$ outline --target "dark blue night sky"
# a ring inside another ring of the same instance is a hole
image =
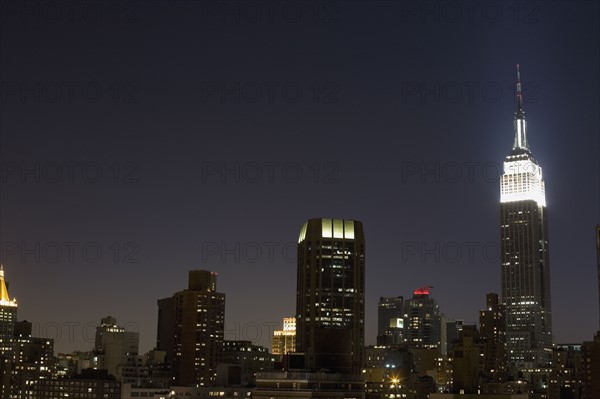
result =
[[[407,295],[428,284],[446,316],[476,323],[487,293],[500,289],[498,174],[513,142],[515,67],[521,65],[530,148],[544,170],[549,217],[552,296],[555,343],[588,341],[598,328],[598,299],[594,230],[600,220],[599,169],[599,4],[592,1],[421,2],[405,1],[283,1],[251,3],[228,1],[165,2],[77,3],[73,10],[49,9],[40,1],[34,11],[25,12],[18,3],[2,4],[0,71],[2,83],[0,119],[2,173],[0,223],[2,259],[12,295],[19,301],[19,318],[32,321],[38,333],[57,338],[56,351],[91,350],[92,325],[108,314],[141,333],[141,352],[155,346],[157,301],[187,286],[187,270],[201,268],[219,272],[218,289],[226,294],[226,339],[252,339],[270,347],[269,327],[295,312],[296,282],[295,245],[302,222],[313,217],[360,219],[364,224],[367,250],[367,343],[375,343],[377,297]]]

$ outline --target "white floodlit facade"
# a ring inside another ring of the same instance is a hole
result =
[[[506,353],[509,364],[514,369],[519,369],[545,366],[552,360],[552,331],[548,231],[545,191],[542,169],[532,157],[527,142],[525,117],[519,81],[517,88],[518,109],[515,115],[515,137],[512,151],[505,159],[500,187],[501,277],[501,293],[502,303],[506,309]]]

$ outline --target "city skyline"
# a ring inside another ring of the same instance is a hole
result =
[[[375,344],[377,303],[380,296],[406,296],[418,287],[433,285],[432,294],[447,317],[476,322],[485,294],[500,291],[498,215],[499,177],[504,156],[510,151],[513,131],[515,64],[520,63],[533,153],[545,170],[550,223],[554,342],[583,342],[597,330],[597,290],[593,231],[598,221],[598,56],[595,43],[597,4],[581,2],[577,7],[540,3],[538,13],[523,11],[516,22],[513,11],[501,3],[503,20],[496,24],[480,17],[471,24],[407,16],[400,5],[357,3],[341,4],[334,23],[277,21],[273,24],[213,19],[203,24],[200,6],[178,3],[164,11],[158,2],[142,6],[135,22],[96,25],[82,21],[76,26],[58,22],[22,23],[11,13],[2,27],[0,70],[2,77],[0,239],[10,295],[19,301],[19,318],[33,322],[38,334],[60,335],[55,344],[56,352],[93,347],[82,330],[108,315],[139,331],[141,352],[155,345],[157,300],[182,289],[188,269],[204,268],[219,273],[220,291],[227,294],[225,336],[232,339],[254,338],[257,325],[263,330],[256,342],[269,347],[271,324],[295,313],[296,232],[308,218],[354,218],[363,222],[369,242],[365,289],[366,344]],[[102,100],[94,103],[77,92],[74,100],[49,101],[53,82],[103,87]],[[288,102],[277,90],[275,99],[251,103],[252,88],[269,82],[303,88],[302,101]],[[19,90],[33,90],[37,81],[45,89],[38,105],[30,94],[24,103]],[[220,96],[239,82],[245,94]],[[60,165],[64,179],[53,182],[54,163]],[[103,179],[95,184],[92,173],[100,167]],[[69,167],[77,171],[74,184],[69,182]],[[103,256],[96,262],[94,250],[100,246]],[[263,180],[253,181],[258,164]],[[108,43],[92,51],[89,43]],[[56,260],[54,250],[57,244],[63,255]],[[85,180],[78,172],[89,166]],[[13,168],[34,170],[23,175]],[[110,290],[98,282],[108,279]],[[259,309],[250,315],[249,304]]]
[[[17,299],[15,296],[11,299],[7,288],[7,284],[5,283],[4,274],[4,269],[3,264],[0,268],[1,287],[2,299],[2,303],[8,306],[12,307],[16,309],[17,305]],[[422,295],[429,297],[430,293],[429,288],[435,288],[431,286],[427,286],[414,290],[413,295],[419,296]],[[268,323],[266,326],[266,333],[273,333],[278,328],[278,324]],[[404,303],[403,295],[400,295],[396,297],[380,297],[380,306],[383,300],[388,300],[401,299]],[[301,229],[300,237],[299,242],[303,241],[303,233],[305,236],[307,229],[307,223],[305,223]],[[376,324],[377,324],[377,332],[381,326],[379,318],[381,317],[381,308],[379,308]],[[161,299],[159,297],[157,300],[159,304],[159,310],[157,313],[158,321],[161,318],[160,313],[160,302],[170,298]],[[145,332],[134,329],[126,330],[131,331],[136,333],[140,333],[141,336]],[[600,230],[600,226],[596,226],[595,231],[596,229],[596,238],[600,236],[599,232]],[[161,347],[158,344],[158,335],[157,337],[157,344],[150,348],[148,350],[157,348]],[[35,321],[28,320],[22,319],[26,322],[37,324]],[[209,272],[215,277],[212,277],[216,279],[216,272]],[[239,337],[233,337],[228,340],[235,340],[239,339]],[[440,314],[445,316],[445,315],[440,306]],[[362,223],[357,221],[353,221],[361,225],[360,229],[362,230]],[[85,348],[75,348],[78,350],[84,350],[88,349],[84,347]],[[330,220],[333,224],[334,219],[321,219],[324,220]],[[189,273],[195,272],[199,272],[198,270],[194,271],[190,269]],[[157,324],[159,331],[160,329],[160,321]],[[405,316],[409,316],[410,320],[410,316],[405,310]],[[373,342],[369,343],[366,345],[371,345],[375,343]],[[517,135],[515,138],[515,144],[517,141]],[[34,335],[40,331],[34,331]],[[365,335],[365,341],[369,340]],[[240,337],[245,340],[248,337]],[[555,345],[561,342],[553,342]],[[131,327],[133,325],[130,323],[127,324]],[[330,229],[333,233],[332,227],[330,225]],[[479,325],[479,322],[475,322],[476,325]],[[74,331],[73,329],[69,332],[73,333]],[[600,280],[600,271],[599,273],[599,282]],[[107,316],[108,318],[112,318],[112,316]],[[72,325],[67,327],[73,328]],[[256,327],[253,324],[252,328]],[[96,336],[96,343],[98,338]],[[250,339],[251,342],[255,340]],[[199,271],[205,273],[205,271]],[[485,295],[489,297],[489,294]],[[408,298],[406,301],[410,301]],[[409,327],[406,324],[405,327]],[[600,293],[598,295],[600,298]],[[282,316],[284,319],[286,317]],[[96,322],[95,326],[98,324]],[[191,279],[191,273],[190,276]],[[17,320],[17,318],[14,319]],[[270,345],[267,346],[270,347]]]
[[[279,328],[279,324],[268,322],[261,327],[256,323],[250,322],[251,326],[248,330],[246,334],[251,335],[251,329],[261,329],[261,331],[256,330],[259,335],[271,333]],[[248,326],[241,326],[241,331],[239,327],[235,330],[229,330],[225,327],[225,339],[234,340],[238,340],[238,339],[254,341],[251,337],[245,336],[243,330]],[[4,268],[3,264],[0,268],[0,274],[2,278],[2,293],[3,301],[16,308],[17,298],[13,296],[12,299],[9,299],[10,296],[4,280]],[[130,329],[126,331],[132,331],[140,334],[140,337],[148,332],[146,331],[140,331],[136,329],[137,323],[128,322],[127,324]],[[34,331],[34,336],[37,332],[38,336],[40,331],[35,329],[40,327],[39,323],[34,320],[26,320],[19,316],[19,319],[30,322],[35,326]],[[376,343],[377,334],[373,338],[365,334],[365,340],[369,346]],[[71,334],[76,333],[78,324],[79,323],[74,324],[62,326],[70,329],[69,332]],[[468,323],[480,324],[476,321],[478,316],[478,315],[472,316],[467,316]],[[429,285],[428,287],[415,289],[414,293],[426,290],[428,295],[430,295],[429,288],[435,288]],[[74,348],[77,350],[85,350],[89,349],[87,346]],[[377,320],[377,316],[375,316],[375,322],[376,326],[375,331],[377,332],[379,325]],[[440,307],[440,314],[446,315],[443,311],[443,303]],[[110,312],[105,312],[107,313],[99,316],[111,317]],[[51,327],[56,330],[59,326],[54,323]],[[396,297],[382,297],[379,299],[393,299]],[[598,232],[600,228],[596,225],[596,234],[598,237]],[[270,348],[270,340],[264,344]],[[459,318],[461,317],[465,317],[465,315],[454,315]],[[158,347],[155,345],[147,349],[148,350]],[[397,297],[402,297],[407,293],[402,293]],[[95,342],[92,340],[90,344],[92,348]],[[256,343],[263,344],[263,341],[256,341]],[[554,344],[558,344],[562,342],[554,341]],[[306,225],[301,230],[306,231]],[[242,335],[231,335],[233,333]],[[230,334],[228,339],[227,336],[228,332]],[[376,310],[372,313],[377,313],[377,308]],[[94,322],[94,326],[96,326],[97,322]],[[566,341],[563,343],[567,343],[571,341]],[[140,351],[142,352],[147,350],[145,349]],[[370,326],[372,331],[373,327],[374,326]],[[160,298],[156,298],[160,302]],[[469,317],[473,317],[471,321]],[[5,295],[7,299],[4,300]],[[213,272],[214,275],[218,274]],[[282,315],[283,318],[286,315]],[[53,338],[51,335],[49,338]],[[369,313],[368,311],[364,313]],[[434,294],[433,298],[435,298]],[[63,334],[59,332],[59,334]]]

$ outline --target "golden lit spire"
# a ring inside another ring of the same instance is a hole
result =
[[[4,266],[0,265],[0,306],[17,306],[16,301],[15,299],[11,300],[10,299],[4,278],[4,272],[3,267]]]

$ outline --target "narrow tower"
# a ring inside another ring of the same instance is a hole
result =
[[[547,216],[544,181],[542,177],[542,169],[532,157],[527,140],[525,115],[522,94],[519,68],[517,64],[517,110],[514,121],[514,141],[512,150],[504,162],[504,172],[501,178],[500,214],[501,290],[502,303],[506,310],[506,346],[509,365],[518,368],[527,368],[546,365],[552,359],[552,334]]]

